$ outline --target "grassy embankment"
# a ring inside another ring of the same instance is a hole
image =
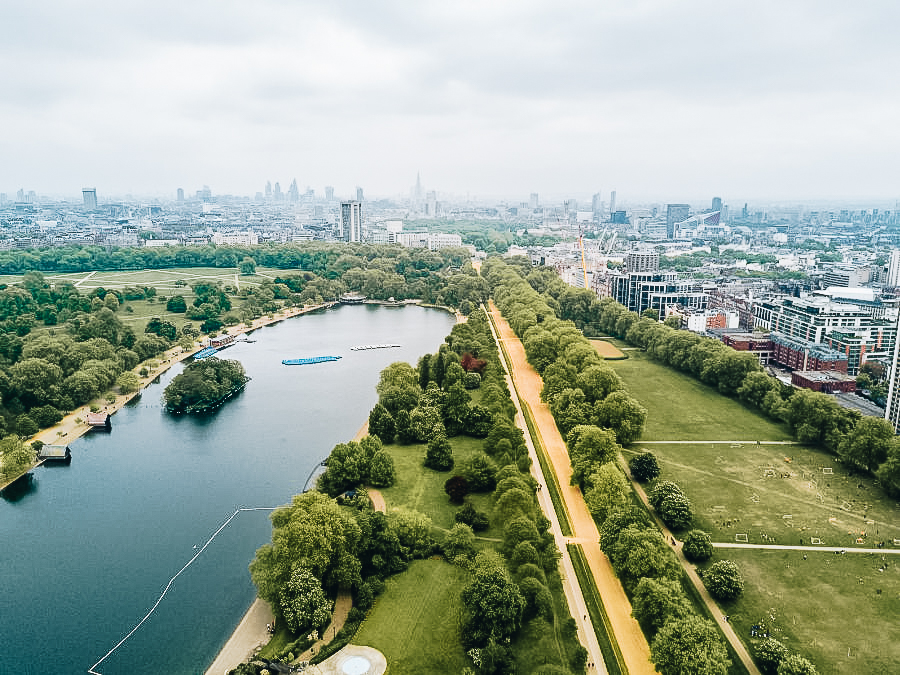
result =
[[[832,454],[796,445],[767,445],[754,442],[790,439],[789,431],[693,379],[651,361],[641,352],[633,351],[629,360],[611,363],[636,398],[650,411],[644,435],[626,454],[650,449],[660,461],[661,478],[676,481],[692,501],[695,515],[694,526],[710,533],[714,542],[731,542],[745,538],[754,544],[803,545],[803,551],[717,549],[713,559],[732,559],[740,565],[746,584],[742,598],[720,606],[752,652],[751,625],[763,625],[787,647],[813,661],[820,673],[859,672],[888,672],[900,659],[900,628],[894,620],[900,607],[900,555],[863,553],[839,555],[819,550],[810,540],[849,549],[874,547],[876,541],[885,541],[889,550],[900,533],[896,502],[885,497],[871,479],[850,475]],[[654,440],[694,440],[689,444],[654,444]],[[735,441],[714,444],[701,441]]]

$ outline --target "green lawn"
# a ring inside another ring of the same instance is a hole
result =
[[[624,381],[628,389],[648,410],[647,420],[641,440],[788,440],[792,437],[786,427],[769,421],[746,408],[739,402],[722,396],[715,390],[690,377],[653,362],[641,350],[629,350],[627,360],[608,361],[608,365],[616,371]]]
[[[900,624],[895,620],[900,613],[900,556],[884,556],[888,565],[881,573],[882,555],[856,554],[839,555],[823,552],[730,550],[720,556],[738,562],[747,583],[743,597],[723,608],[743,641],[752,645],[749,628],[755,624],[765,625],[772,636],[781,641],[793,652],[799,653],[813,662],[821,675],[844,673],[893,673],[900,662]]]
[[[415,444],[411,445],[390,445],[385,447],[394,459],[396,474],[396,481],[393,487],[381,490],[389,509],[399,507],[420,512],[430,517],[436,527],[447,530],[455,524],[455,514],[462,507],[451,504],[444,490],[444,484],[455,472],[439,472],[423,467],[426,445]],[[455,462],[458,466],[467,458],[481,451],[485,440],[461,436],[450,438]],[[492,509],[490,494],[472,494],[467,497],[477,510],[489,513]],[[498,538],[503,534],[492,525],[487,531],[478,533],[479,537]]]
[[[752,651],[750,625],[763,624],[792,650],[814,661],[820,673],[892,673],[900,659],[900,629],[895,620],[900,610],[900,556],[887,555],[888,567],[881,573],[882,555],[820,552],[809,543],[815,537],[825,546],[873,548],[880,539],[893,549],[893,538],[900,538],[900,520],[896,501],[886,498],[872,479],[851,475],[833,456],[822,451],[795,445],[757,445],[754,440],[791,440],[788,431],[699,382],[649,360],[643,352],[629,351],[630,360],[610,363],[649,412],[643,440],[686,440],[699,442],[684,444],[635,444],[625,452],[626,458],[644,449],[652,451],[660,463],[661,478],[676,481],[690,499],[695,513],[694,526],[709,532],[715,542],[734,542],[742,534],[753,544],[805,545],[803,551],[717,549],[714,558],[736,560],[745,578],[745,595],[736,602],[720,606]],[[706,443],[702,440],[751,441],[747,443]]]
[[[747,534],[750,543],[772,543],[798,545],[802,539],[807,545],[811,537],[819,538],[823,545],[852,547],[862,531],[866,532],[866,547],[872,547],[875,540],[891,540],[900,536],[896,502],[885,496],[869,478],[850,475],[834,457],[822,451],[798,446],[772,446],[748,444],[733,448],[730,444],[664,445],[641,446],[639,442],[624,454],[629,457],[637,450],[648,448],[659,460],[662,478],[678,483],[692,501],[695,515],[695,526],[710,533],[715,541],[735,541],[735,534]]]
[[[378,599],[352,642],[378,649],[386,656],[391,675],[430,673],[460,673],[471,664],[464,651],[459,639],[463,610],[460,593],[468,578],[468,572],[439,560],[420,560],[412,563],[407,571],[386,580],[386,590]]]

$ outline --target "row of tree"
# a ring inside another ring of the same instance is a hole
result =
[[[614,371],[604,364],[603,360],[573,321],[558,319],[554,310],[541,294],[526,281],[517,267],[496,259],[489,259],[482,268],[491,286],[494,299],[506,319],[522,341],[529,361],[544,379],[542,397],[548,404],[560,430],[565,435],[578,425],[590,425],[611,429],[620,445],[630,444],[641,435],[647,411],[624,390],[623,384]],[[546,281],[541,275],[537,280]]]
[[[830,395],[785,385],[764,372],[754,354],[735,350],[714,339],[700,336],[648,318],[642,318],[610,298],[599,298],[589,290],[566,287],[561,281],[550,279],[548,271],[542,270],[528,273],[528,282],[545,293],[543,297],[547,307],[557,308],[560,317],[571,320],[578,328],[616,336],[645,351],[654,360],[692,376],[777,421],[786,423],[799,441],[825,449],[837,455],[846,465],[877,477],[888,494],[900,499],[900,444],[891,425],[880,417],[863,416],[857,411],[841,407]]]

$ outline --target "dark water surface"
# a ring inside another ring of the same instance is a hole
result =
[[[378,398],[374,390],[380,370],[393,361],[415,362],[422,353],[435,351],[454,323],[446,312],[415,307],[348,306],[288,320],[256,331],[248,336],[255,343],[239,343],[223,352],[223,358],[239,359],[252,379],[243,392],[209,417],[169,416],[160,404],[163,388],[182,368],[177,365],[114,416],[112,432],[91,434],[70,444],[73,457],[71,465],[39,468],[3,492],[0,501],[0,673],[84,673],[122,640],[155,604],[171,578],[179,572],[237,509],[280,506],[302,490],[310,474],[336,443],[351,439]],[[257,548],[270,539],[269,511],[245,511],[238,514],[175,581],[148,620],[95,669],[104,675],[204,673],[256,595],[247,568]],[[340,361],[306,366],[282,366],[281,359],[340,354]],[[399,343],[403,348],[355,352],[351,345]]]

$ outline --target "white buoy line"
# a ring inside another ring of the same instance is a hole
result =
[[[103,675],[95,669],[107,659],[135,633],[139,630],[155,611],[164,598],[174,582],[203,552],[225,527],[227,527],[236,516],[243,512],[262,511],[273,511],[281,507],[253,507],[249,508],[239,508],[220,526],[197,552],[169,581],[155,603],[139,623],[110,650],[87,671],[91,675]]]

